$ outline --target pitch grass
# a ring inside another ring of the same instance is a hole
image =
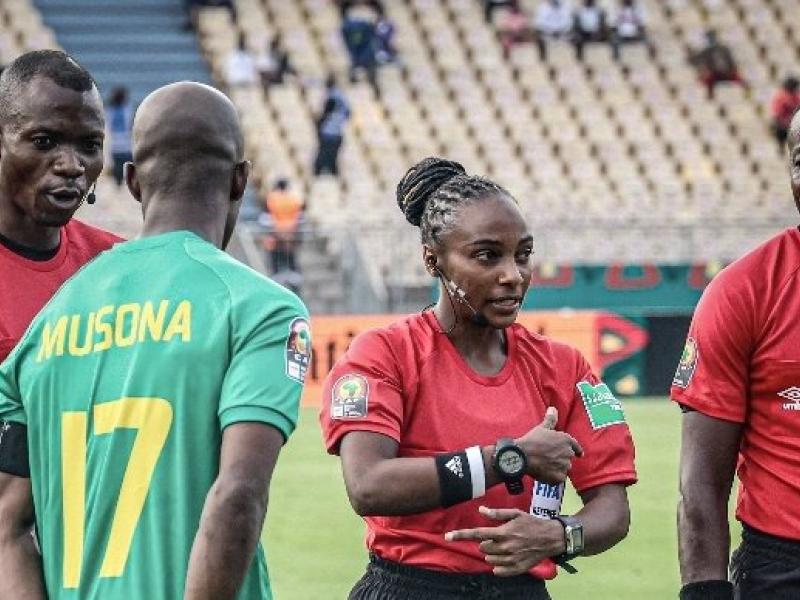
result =
[[[264,539],[275,600],[337,600],[345,598],[352,585],[363,573],[367,558],[363,538],[364,524],[353,512],[345,495],[338,460],[324,453],[315,409],[303,409],[298,430],[282,453],[273,481]],[[632,517],[631,533],[621,544],[602,555],[575,561],[578,575],[561,574],[548,587],[555,600],[590,598],[597,600],[677,599],[678,579],[675,519],[680,412],[665,399],[634,399],[626,402],[625,411],[636,442],[639,483],[629,489]],[[580,504],[573,494],[565,503],[566,511],[574,511]],[[738,543],[738,530],[732,537]]]

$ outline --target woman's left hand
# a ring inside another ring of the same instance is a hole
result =
[[[493,573],[498,576],[512,576],[526,573],[532,567],[543,559],[561,554],[565,549],[564,529],[559,521],[534,517],[518,509],[494,509],[481,506],[478,510],[486,517],[504,523],[494,527],[481,527],[451,531],[445,534],[447,541],[466,540],[474,540],[479,542],[479,548],[485,555],[485,561],[494,566]]]

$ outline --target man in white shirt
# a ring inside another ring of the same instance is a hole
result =
[[[258,72],[255,59],[246,47],[245,36],[240,36],[237,49],[229,55],[226,65],[226,80],[228,85],[232,87],[254,85],[258,80]]]
[[[539,48],[540,56],[542,60],[546,60],[546,38],[551,38],[556,39],[569,37],[572,26],[572,12],[567,0],[544,0],[540,5],[537,11],[535,22],[535,26],[537,34],[537,44]]]

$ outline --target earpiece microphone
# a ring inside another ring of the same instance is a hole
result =
[[[439,274],[448,292],[459,302],[465,305],[472,313],[471,319],[473,323],[480,326],[484,326],[488,325],[488,321],[485,316],[474,308],[468,300],[466,292],[453,281],[447,277],[439,267],[435,266],[434,262],[433,267]]]
[[[93,205],[96,201],[95,188],[96,190],[96,183],[91,186],[85,198],[85,200],[88,204]]]

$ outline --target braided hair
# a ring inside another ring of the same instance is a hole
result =
[[[503,187],[484,177],[467,175],[466,171],[460,163],[436,157],[430,157],[422,160],[409,169],[396,187],[396,198],[398,205],[409,223],[420,228],[422,242],[429,245],[439,245],[442,236],[452,225],[453,219],[460,206],[492,196],[503,195],[514,199]]]

